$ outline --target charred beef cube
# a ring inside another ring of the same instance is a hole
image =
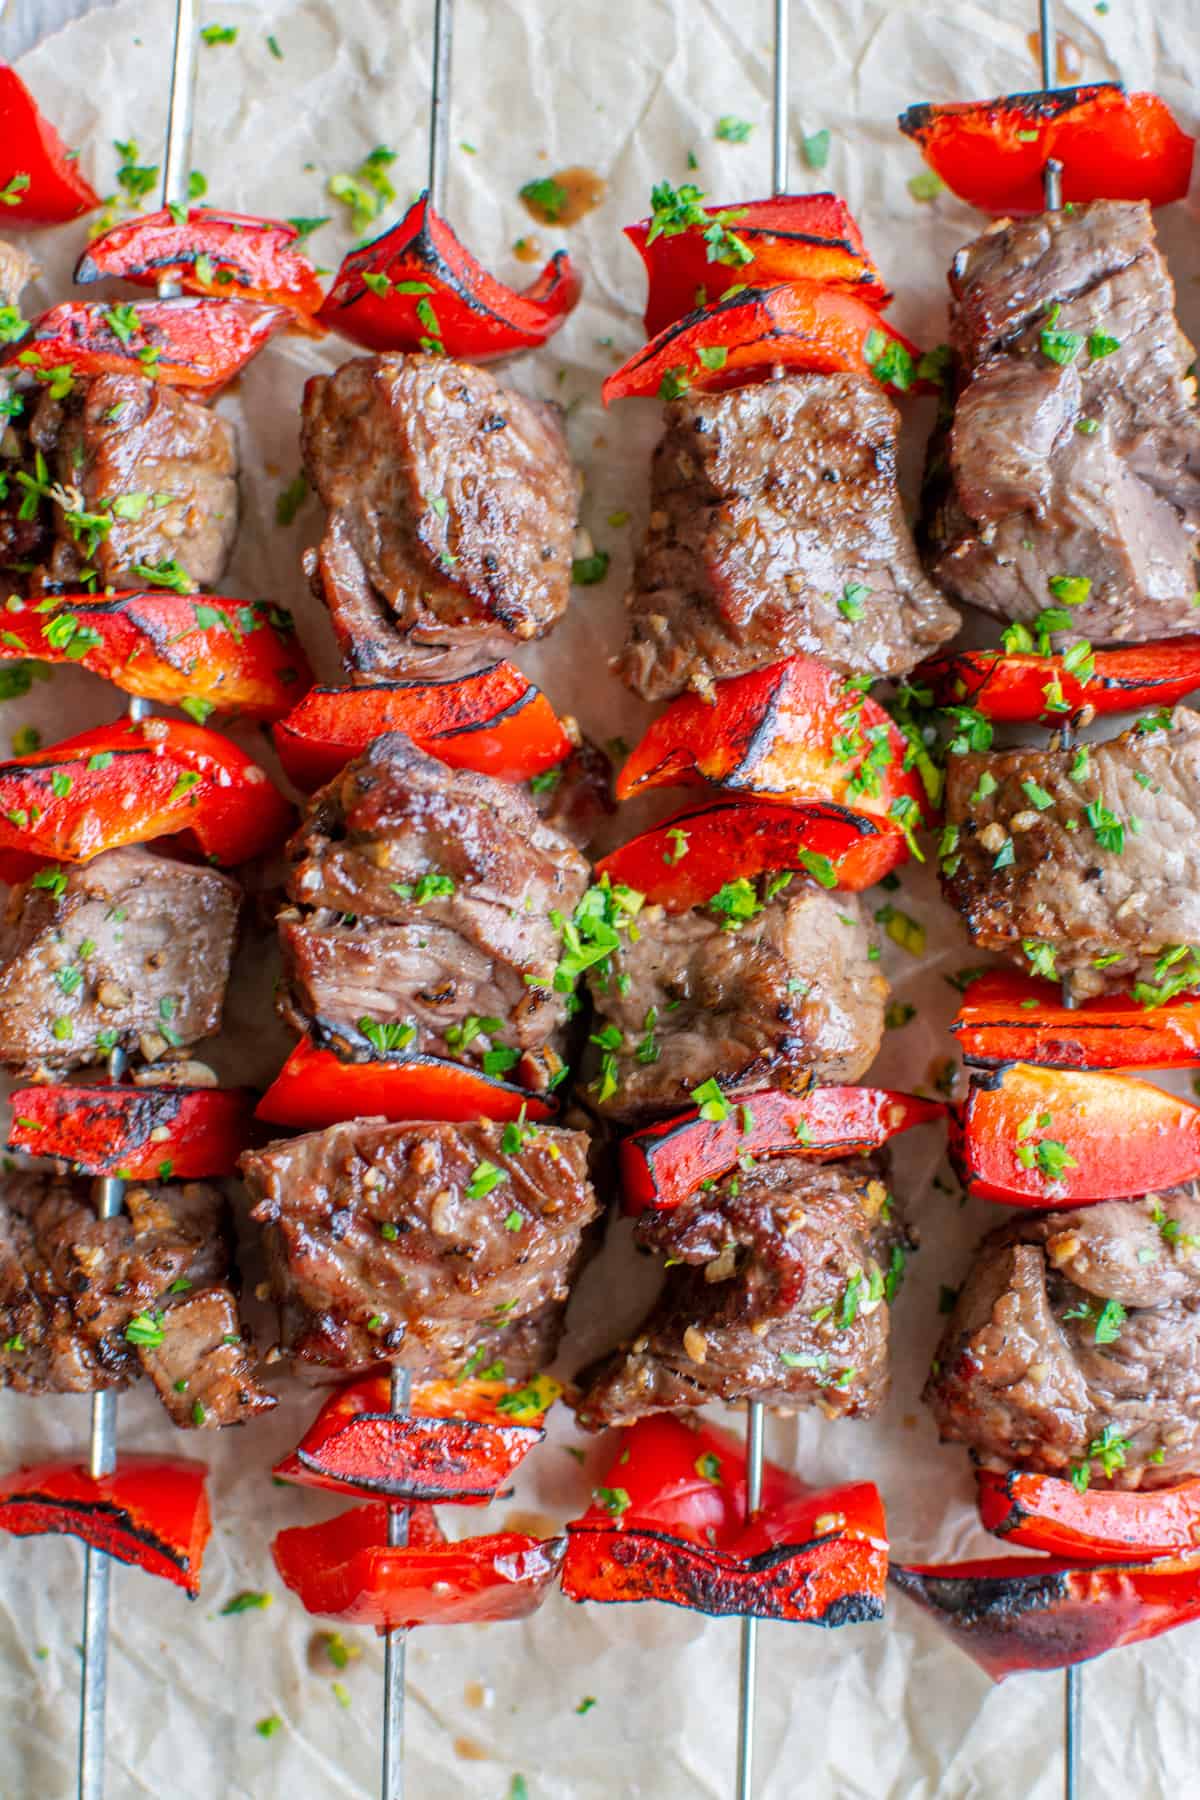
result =
[[[30,1174],[10,1177],[0,1202],[0,1382],[24,1393],[93,1391],[127,1384],[143,1372],[149,1375],[176,1425],[213,1427],[241,1422],[275,1405],[274,1398],[258,1387],[230,1283],[230,1218],[220,1192],[206,1184],[129,1188],[125,1214],[99,1221],[86,1184]]]
[[[393,1123],[352,1121],[244,1155],[241,1168],[255,1205],[252,1216],[264,1225],[274,1300],[280,1305],[284,1348],[303,1361],[351,1370],[388,1359],[421,1376],[447,1376],[501,1364],[507,1376],[524,1377],[553,1356],[584,1229],[598,1212],[587,1174],[588,1137],[579,1131],[492,1123]]]
[[[958,254],[952,269],[952,335],[960,360],[961,387],[945,451],[945,497],[929,524],[935,578],[958,597],[1010,620],[1031,621],[1055,603],[1055,578],[1069,576],[1081,598],[1071,609],[1071,630],[1094,642],[1150,639],[1195,630],[1195,545],[1200,525],[1200,424],[1189,367],[1195,353],[1175,322],[1173,285],[1155,242],[1150,210],[1146,204],[1103,201],[994,226]]]
[[[1200,806],[1200,717],[1182,707],[1170,715],[1148,714],[1135,728],[1108,742],[1074,748],[965,754],[948,760],[942,867],[946,894],[962,913],[976,945],[1001,951],[1049,978],[1069,974],[1078,997],[1128,986],[1138,975],[1152,986],[1196,965],[1186,947],[1200,945],[1200,852],[1195,828]]]
[[[878,1165],[867,1160],[818,1165],[801,1157],[780,1157],[737,1172],[673,1210],[643,1214],[634,1230],[637,1243],[670,1258],[661,1295],[629,1347],[615,1352],[579,1378],[584,1390],[578,1409],[581,1423],[592,1429],[631,1422],[647,1414],[752,1398],[783,1409],[815,1404],[829,1417],[870,1415],[879,1407],[888,1385],[889,1305],[902,1277],[907,1241]]]
[[[937,1350],[925,1392],[944,1439],[963,1442],[993,1467],[1014,1465],[1095,1485],[1129,1488],[1166,1486],[1200,1473],[1200,1192],[1192,1184],[1143,1199],[1111,1201],[1067,1211],[1019,1215],[984,1238]]]
[[[172,1048],[214,1034],[219,1028],[240,900],[237,884],[215,869],[177,863],[138,846],[107,851],[85,865],[48,869],[10,893],[7,914],[0,928],[0,1061],[11,1068],[63,1070],[105,1060],[112,1047],[140,1048],[149,1061]]]
[[[596,1015],[592,1038],[600,1053],[599,1072],[587,1091],[606,1117],[638,1123],[691,1104],[692,1091],[713,1079],[732,1094],[773,1087],[802,1092],[811,1082],[852,1083],[867,1070],[880,1045],[888,986],[870,955],[864,910],[855,894],[826,892],[802,875],[744,920],[702,908],[674,916],[657,907],[644,908],[607,962],[588,972]]]
[[[923,574],[902,511],[896,480],[897,413],[873,378],[802,374],[718,394],[687,395],[665,408],[666,430],[654,454],[650,526],[634,572],[629,638],[618,667],[628,685],[648,700],[665,698],[800,652],[813,654],[847,674],[902,675],[954,633],[958,619]]]
[[[51,591],[77,588],[84,566],[96,571],[99,587],[133,588],[151,585],[142,571],[176,563],[197,587],[214,585],[224,573],[236,532],[238,509],[236,440],[231,425],[212,410],[155,381],[138,376],[106,374],[81,384],[62,402],[43,394],[31,421],[31,435],[70,506],[50,498],[55,542],[46,565],[35,575],[33,586]]]
[[[502,387],[486,370],[439,356],[389,355],[355,359],[307,383],[302,410],[302,447],[308,477],[329,511],[324,535],[308,566],[316,591],[329,607],[351,678],[424,671],[459,672],[516,642],[544,636],[567,608],[579,492],[558,409]]]
[[[542,821],[521,788],[477,772],[451,770],[418,750],[400,733],[382,737],[313,797],[305,822],[290,843],[288,893],[298,906],[281,915],[279,926],[286,970],[285,1017],[358,1057],[382,1048],[453,1056],[533,1086],[545,1086],[562,1067],[553,1043],[566,1018],[566,999],[551,988],[562,945],[553,916],[569,916],[588,884],[588,864],[565,837]]]

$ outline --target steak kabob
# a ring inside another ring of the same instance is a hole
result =
[[[27,325],[11,291],[5,297],[0,542],[7,589],[0,657],[83,664],[131,694],[127,720],[40,750],[34,741],[0,771],[0,872],[12,885],[0,949],[0,1061],[33,1083],[15,1092],[9,1147],[59,1159],[59,1173],[13,1173],[0,1200],[0,1382],[22,1393],[90,1393],[94,1397],[89,1463],[46,1463],[0,1482],[0,1524],[17,1533],[56,1531],[80,1535],[86,1547],[79,1794],[97,1800],[103,1790],[110,1558],[138,1564],[196,1593],[210,1524],[201,1463],[116,1454],[116,1393],[146,1374],[177,1426],[214,1428],[248,1421],[275,1403],[257,1382],[234,1291],[229,1212],[211,1178],[232,1174],[249,1135],[250,1096],[222,1088],[188,1047],[218,1030],[241,896],[224,869],[277,848],[292,812],[251,756],[203,724],[219,708],[266,720],[282,715],[311,678],[286,613],[254,603],[200,596],[223,575],[237,521],[237,452],[231,428],[204,404],[294,312],[253,298],[182,298],[179,271],[166,258],[151,302],[64,305]],[[6,122],[24,121],[2,146],[8,224],[66,223],[100,203],[12,70],[3,71]],[[179,9],[161,218],[186,217],[194,40],[189,9]],[[107,1062],[106,1084],[56,1086],[67,1073]],[[180,707],[188,721],[147,716],[153,700]],[[272,232],[245,220],[246,256]],[[30,259],[5,251],[0,267],[27,276]],[[101,1178],[90,1199],[82,1177]]]
[[[282,1579],[314,1614],[376,1626],[386,1638],[382,1792],[392,1800],[403,1791],[404,1649],[411,1625],[520,1617],[538,1605],[561,1566],[562,1540],[498,1530],[447,1543],[432,1511],[433,1501],[487,1503],[543,1434],[540,1423],[559,1386],[538,1372],[554,1357],[567,1295],[598,1208],[588,1176],[588,1135],[555,1123],[567,1061],[570,994],[559,990],[563,930],[587,894],[590,868],[570,834],[586,835],[598,761],[504,653],[550,630],[568,605],[579,490],[558,408],[525,398],[477,364],[539,343],[566,315],[580,288],[564,254],[554,258],[534,297],[511,294],[476,265],[436,211],[446,176],[450,18],[445,0],[436,10],[429,187],[401,223],[342,263],[320,316],[373,352],[307,383],[302,430],[306,475],[327,506],[324,534],[308,570],[333,619],[352,686],[315,690],[277,730],[284,765],[313,795],[289,848],[288,903],[278,918],[284,965],[281,1012],[304,1035],[258,1110],[267,1121],[304,1130],[242,1159],[256,1218],[263,1223],[282,1350],[298,1368],[349,1376],[277,1474],[366,1501],[327,1523],[283,1530],[272,1547]]]
[[[1171,709],[1200,675],[1193,634],[1200,436],[1190,359],[1147,205],[1185,192],[1191,155],[1159,100],[1105,88],[1046,92],[967,108],[914,108],[901,122],[948,173],[950,140],[975,139],[972,190],[990,153],[988,207],[1030,213],[1029,158],[1045,166],[1045,211],[1001,221],[957,255],[951,274],[955,401],[931,464],[933,568],[955,595],[1009,620],[1002,651],[965,652],[923,671],[958,727],[947,772],[941,875],[976,944],[1014,958],[1023,974],[982,973],[968,990],[955,1026],[973,1074],[957,1146],[968,1192],[1038,1210],[990,1233],[958,1298],[925,1390],[945,1435],[968,1443],[980,1461],[980,1514],[988,1528],[1053,1557],[893,1571],[900,1585],[930,1608],[991,1673],[1066,1667],[1066,1792],[1078,1788],[1080,1660],[1196,1615],[1200,1576],[1181,1478],[1197,1473],[1190,1409],[1178,1383],[1195,1352],[1196,1289],[1191,1266],[1200,1110],[1156,1088],[1110,1070],[1195,1064],[1198,911],[1191,872],[1200,736],[1193,713]],[[1046,748],[992,749],[994,722],[1054,724]],[[1095,717],[1154,705],[1117,739],[1085,745],[1074,734]],[[1112,130],[1112,156],[1072,156],[1096,129]],[[1042,7],[1043,83],[1051,89],[1054,33]]]
[[[879,1047],[887,990],[858,893],[902,864],[938,794],[923,741],[906,736],[866,691],[877,677],[903,675],[955,631],[956,617],[920,570],[894,480],[898,417],[885,392],[916,384],[918,355],[880,316],[890,297],[844,204],[833,195],[787,195],[787,6],[777,6],[773,199],[709,208],[696,188],[655,188],[653,217],[628,231],[648,265],[647,344],[605,383],[605,399],[657,394],[668,402],[665,433],[654,455],[649,530],[636,566],[621,674],[646,699],[673,698],[620,773],[619,796],[682,783],[723,789],[604,857],[571,949],[591,988],[593,1067],[583,1100],[617,1128],[639,1127],[620,1147],[625,1202],[641,1246],[666,1257],[665,1289],[631,1343],[580,1376],[579,1419],[589,1427],[626,1426],[611,1474],[588,1515],[570,1525],[563,1588],[574,1600],[668,1600],[742,1620],[737,1794],[752,1793],[757,1618],[837,1623],[881,1615],[887,1541],[879,1494],[867,1483],[818,1494],[763,1461],[764,1407],[819,1406],[829,1418],[870,1414],[887,1388],[888,1313],[910,1241],[887,1185],[886,1141],[942,1109],[909,1096],[856,1087]],[[697,1408],[715,1399],[747,1405],[746,1450],[723,1433],[690,1428]]]

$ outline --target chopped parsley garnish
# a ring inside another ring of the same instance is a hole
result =
[[[589,556],[573,559],[571,567],[571,580],[574,585],[586,586],[595,585],[603,581],[608,571],[610,560],[609,551],[595,548]]]
[[[524,184],[519,190],[519,198],[547,224],[557,223],[567,205],[569,196],[565,187],[552,177],[543,177]]]
[[[235,1616],[253,1610],[265,1610],[273,1604],[274,1595],[270,1592],[246,1589],[236,1594],[220,1608],[219,1616]]]
[[[353,172],[334,175],[328,180],[327,189],[331,197],[345,205],[351,211],[351,228],[357,237],[363,235],[383,210],[396,199],[396,191],[386,171],[396,159],[396,153],[384,146],[375,146]]]
[[[733,115],[723,115],[717,120],[714,132],[716,140],[729,143],[743,143],[748,140],[753,129],[752,123]]]
[[[486,1159],[482,1159],[473,1170],[465,1192],[468,1200],[478,1200],[484,1198],[503,1182],[509,1179],[508,1172]]]
[[[593,1499],[615,1519],[620,1519],[631,1505],[631,1497],[625,1488],[600,1486],[593,1490]]]
[[[731,1106],[715,1078],[711,1077],[690,1092],[690,1097],[699,1109],[700,1117],[708,1122],[722,1122],[730,1116]]]
[[[309,491],[309,483],[306,475],[300,471],[277,496],[275,507],[276,523],[281,526],[288,526],[293,523]]]
[[[408,1048],[416,1038],[418,1028],[410,1021],[378,1021],[365,1014],[357,1022],[359,1030],[382,1057]]]
[[[710,215],[701,204],[705,197],[704,192],[692,184],[683,184],[677,189],[664,182],[654,185],[651,196],[651,220],[647,238],[647,246],[663,235],[672,236],[693,228],[699,230],[707,247],[709,261],[736,267],[745,265],[753,260],[753,251],[729,229],[743,216],[744,208],[724,209]]]
[[[801,141],[802,155],[806,166],[813,171],[819,171],[825,168],[829,157],[831,138],[830,130],[826,128],[811,134],[802,134]]]

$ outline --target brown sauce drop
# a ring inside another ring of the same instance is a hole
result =
[[[504,1527],[506,1531],[522,1533],[545,1539],[558,1535],[561,1528],[557,1520],[548,1514],[538,1512],[516,1509],[505,1516]]]
[[[490,1760],[490,1753],[486,1748],[475,1740],[467,1737],[456,1737],[453,1743],[454,1753],[462,1760],[481,1761]]]
[[[1063,85],[1075,84],[1083,73],[1083,53],[1077,42],[1062,32],[1056,34],[1056,80]],[[1036,65],[1040,68],[1041,56],[1041,35],[1039,31],[1028,33],[1027,42]]]
[[[607,193],[607,182],[593,170],[582,166],[573,166],[556,172],[548,178],[566,197],[549,205],[531,195],[522,195],[527,212],[542,224],[566,227],[578,221],[601,204]]]
[[[464,1688],[464,1701],[467,1706],[474,1709],[483,1708],[487,1698],[487,1690],[482,1682],[474,1680],[467,1683]]]
[[[544,253],[541,240],[533,235],[519,237],[512,246],[513,253],[517,260],[524,263],[532,263],[541,261]]]

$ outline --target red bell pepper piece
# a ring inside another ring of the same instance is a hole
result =
[[[77,664],[105,678],[125,692],[207,716],[208,710],[237,711],[251,718],[276,719],[289,710],[313,679],[289,614],[267,604],[156,589],[99,596],[92,594],[55,595],[34,604],[11,596],[0,616],[0,660],[28,658],[50,663]]]
[[[55,225],[73,220],[100,206],[101,199],[81,172],[74,154],[68,151],[54,127],[45,119],[27,87],[13,68],[0,64],[0,217],[5,228]]]
[[[1144,1562],[1152,1557],[1194,1554],[1200,1544],[1200,1479],[1191,1479],[1174,1486],[1146,1491],[1106,1490],[1092,1487],[1081,1493],[1071,1481],[1022,1470],[1002,1471],[977,1469],[979,1515],[986,1529],[1010,1542],[1077,1560]]]
[[[410,1515],[408,1546],[391,1548],[387,1542],[387,1505],[372,1504],[350,1509],[322,1523],[282,1530],[271,1543],[279,1576],[310,1613],[358,1625],[374,1625],[379,1632],[425,1624],[481,1623],[525,1617],[539,1607],[560,1566],[564,1545],[562,1538],[544,1540],[511,1530],[446,1543],[430,1508],[416,1507]]]
[[[801,802],[791,805],[762,800],[711,803],[681,812],[642,833],[600,860],[595,869],[597,881],[607,875],[614,886],[625,885],[641,893],[649,904],[661,904],[670,912],[681,912],[705,903],[727,882],[772,871],[809,871],[823,886],[861,892],[908,859],[908,846],[900,830],[849,808],[826,802]]]
[[[75,377],[86,377],[110,372],[139,375],[194,392],[192,397],[206,401],[220,391],[262,350],[272,335],[286,324],[291,316],[285,308],[240,300],[187,296],[176,299],[130,302],[112,306],[97,302],[71,301],[54,306],[32,323],[31,332],[9,347],[0,361],[39,372],[68,368]]]
[[[873,1483],[857,1482],[814,1490],[772,1463],[764,1465],[761,1506],[747,1522],[746,1450],[733,1435],[704,1424],[699,1428],[669,1415],[654,1415],[619,1433],[620,1451],[587,1513],[570,1524],[561,1585],[570,1600],[603,1602],[664,1601],[715,1616],[743,1615],[832,1626],[881,1618],[888,1563],[887,1527],[881,1498]]]
[[[966,990],[952,1028],[968,1063],[987,1067],[1022,1061],[1053,1067],[1091,1070],[1183,1067],[1200,1064],[1200,998],[1182,998],[1160,1006],[1143,1006],[1130,996],[1097,996],[1070,1010],[1063,1005],[1059,985],[1035,979],[1014,971],[996,969],[977,977]]]
[[[0,1480],[0,1527],[16,1535],[65,1534],[75,1536],[119,1561],[133,1565],[184,1588],[193,1597],[199,1592],[202,1561],[211,1532],[205,1464],[182,1458],[121,1453],[113,1474],[94,1478],[83,1465],[49,1462],[24,1468]]]
[[[859,227],[842,198],[830,193],[778,195],[729,207],[712,206],[702,209],[706,217],[728,227],[747,256],[735,253],[730,261],[712,260],[704,228],[694,223],[681,230],[664,229],[651,237],[655,222],[650,217],[625,227],[625,234],[645,263],[649,284],[644,322],[647,338],[655,336],[678,319],[720,297],[733,285],[764,287],[783,281],[808,280],[853,291],[855,297],[880,310],[893,298],[865,247]]]
[[[75,266],[74,281],[81,286],[112,276],[137,286],[153,287],[166,277],[180,284],[184,293],[255,301],[285,307],[294,315],[293,323],[311,332],[317,330],[312,317],[322,305],[323,291],[313,264],[293,247],[299,235],[295,225],[282,221],[194,206],[181,221],[168,209],[123,221],[92,241]]]
[[[392,730],[403,730],[417,746],[451,767],[473,769],[513,781],[524,781],[561,763],[572,752],[573,744],[544,694],[511,662],[501,661],[462,677],[377,683],[349,688],[318,687],[311,690],[273,732],[276,748],[289,779],[306,792],[321,786],[378,737]]]
[[[1065,203],[1078,204],[1098,199],[1145,200],[1156,206],[1186,197],[1196,141],[1179,127],[1165,102],[1152,93],[1127,94],[1119,84],[1104,83],[999,97],[991,101],[910,106],[899,118],[900,129],[918,143],[927,162],[957,196],[983,211],[999,215],[1038,213],[1045,207],[1043,177],[1047,160],[1056,159],[1063,165],[1062,188]]]
[[[382,351],[425,351],[482,363],[542,344],[560,328],[578,300],[583,282],[565,251],[556,252],[530,287],[519,293],[484,270],[433,208],[427,193],[422,193],[395,227],[344,257],[317,321],[368,349]]]
[[[1053,1070],[1020,1063],[974,1078],[951,1142],[969,1194],[1010,1204],[1044,1208],[1070,1206],[1099,1200],[1140,1196],[1188,1181],[1200,1175],[1200,1108],[1144,1081],[1124,1075]]]
[[[900,1092],[856,1086],[824,1086],[798,1096],[773,1090],[752,1095],[746,1103],[730,1103],[726,1118],[707,1121],[695,1108],[624,1137],[618,1151],[624,1210],[630,1215],[676,1207],[708,1181],[718,1179],[735,1167],[744,1156],[803,1155],[818,1160],[835,1160],[870,1154],[904,1131],[947,1116],[945,1105]]]
[[[249,755],[227,739],[202,727],[161,717],[91,729],[51,747],[0,765],[0,853],[14,853],[43,860],[83,862],[108,849],[182,833],[206,857],[220,864],[241,863],[278,847],[292,825],[292,809]],[[3,857],[0,878],[10,879],[8,860]]]
[[[117,1173],[129,1180],[180,1179],[227,1176],[236,1172],[238,1158],[249,1142],[253,1097],[250,1090],[170,1086],[122,1087],[95,1085],[41,1085],[17,1089],[9,1096],[13,1114],[7,1149],[68,1161],[76,1174],[98,1177]]]
[[[308,1036],[298,1043],[259,1104],[255,1116],[271,1123],[315,1131],[349,1119],[367,1116],[397,1121],[434,1119],[461,1120],[484,1117],[502,1121],[517,1120],[523,1114],[535,1123],[553,1118],[555,1108],[524,1089],[446,1059],[429,1055],[374,1057],[368,1061],[342,1061],[332,1050],[317,1047]]]
[[[1100,717],[1148,706],[1171,706],[1200,686],[1200,634],[1167,640],[1092,651],[1088,659],[1095,671],[1083,676],[1066,668],[1062,656],[980,650],[960,652],[922,664],[913,678],[930,686],[939,705],[970,705],[991,720],[1021,723],[1039,721],[1056,722],[1087,707]]]
[[[688,389],[715,392],[767,377],[779,370],[824,373],[842,371],[873,375],[893,391],[907,391],[916,385],[917,347],[881,319],[875,308],[848,292],[813,281],[795,281],[733,291],[670,324],[603,382],[602,397],[606,406],[619,399],[657,396],[671,399]]]
[[[1189,1556],[1110,1564],[1074,1564],[1057,1557],[1018,1557],[921,1566],[891,1565],[890,1580],[936,1620],[951,1638],[997,1682],[1022,1671],[1061,1669],[1090,1659],[1119,1646],[1144,1641],[1200,1616],[1200,1551]]]
[[[622,768],[615,791],[621,800],[653,787],[704,784],[786,799],[829,799],[885,819],[893,810],[917,824],[933,811],[919,773],[905,766],[910,745],[881,705],[847,685],[844,678],[815,658],[800,653],[762,669],[716,681],[711,699],[688,693],[671,702],[649,728]]]
[[[274,1466],[274,1475],[291,1482],[364,1498],[384,1495],[396,1501],[484,1504],[510,1481],[529,1450],[543,1440],[545,1411],[561,1389],[548,1378],[539,1378],[523,1387],[487,1380],[423,1382],[413,1388],[409,1415],[402,1418],[390,1413],[389,1382],[385,1376],[370,1376],[344,1387],[326,1401],[296,1449]]]

